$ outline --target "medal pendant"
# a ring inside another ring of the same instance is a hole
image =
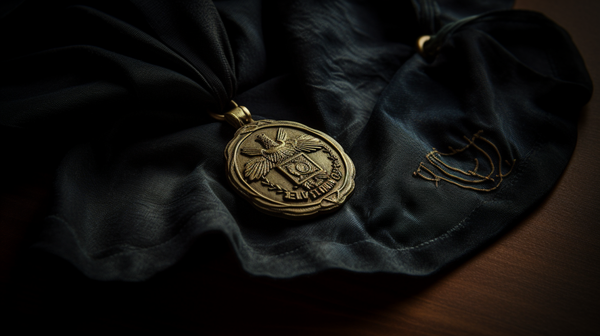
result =
[[[252,121],[248,113],[247,122],[238,122],[239,128],[225,150],[228,179],[238,192],[258,209],[271,215],[293,219],[301,219],[321,213],[325,213],[338,209],[354,189],[355,168],[352,161],[335,140],[324,133],[296,122],[268,120]],[[244,118],[232,118],[239,121]]]

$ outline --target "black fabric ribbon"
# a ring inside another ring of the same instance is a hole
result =
[[[219,14],[211,1],[207,0],[191,2],[187,1],[152,1],[141,0],[132,2],[138,9],[163,43],[190,64],[190,68],[198,72],[195,78],[202,88],[201,96],[210,98],[205,98],[210,109],[219,113],[226,111],[230,106],[237,89],[233,52],[230,46],[227,35]]]
[[[438,28],[440,24],[439,14],[440,10],[438,5],[435,0],[411,0],[416,14],[417,20],[421,28],[421,35],[431,35],[437,32]]]

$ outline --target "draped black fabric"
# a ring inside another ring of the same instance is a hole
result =
[[[0,120],[3,184],[26,178],[38,169],[56,169],[55,206],[41,227],[35,247],[66,258],[90,278],[109,280],[144,280],[176,263],[195,244],[203,244],[215,231],[227,237],[245,269],[252,274],[288,277],[334,268],[363,272],[385,271],[415,275],[429,274],[475,250],[515,223],[551,190],[568,162],[576,141],[577,113],[590,98],[592,85],[582,60],[566,32],[539,13],[510,10],[511,0],[475,1],[460,0],[428,1],[265,1],[255,0],[197,1],[93,1],[8,1],[0,9]],[[337,140],[354,161],[357,171],[355,192],[338,212],[309,220],[291,221],[264,215],[236,194],[226,180],[223,150],[235,131],[230,125],[210,119],[207,112],[226,111],[231,99],[249,108],[255,119],[292,120],[325,132]],[[415,45],[420,35],[441,32],[430,40],[431,55],[420,56]]]

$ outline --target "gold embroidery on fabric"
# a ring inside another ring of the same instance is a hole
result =
[[[413,171],[413,176],[422,178],[426,180],[435,182],[436,188],[441,180],[462,188],[471,190],[488,192],[497,189],[505,178],[511,173],[516,163],[516,159],[503,161],[510,167],[508,173],[502,173],[502,158],[499,150],[491,141],[481,136],[482,129],[470,138],[463,136],[468,143],[465,147],[458,149],[449,146],[450,153],[443,153],[433,148],[426,156],[427,161],[441,173],[440,175],[436,174],[433,169],[428,168],[423,161],[414,173]],[[450,165],[442,160],[442,156],[452,156],[463,152],[471,147],[481,153],[489,164],[490,168],[490,172],[486,175],[479,173],[480,163],[478,159],[474,158],[475,165],[473,169],[467,171]],[[494,149],[498,159],[498,166],[496,167],[492,158],[485,150],[475,143],[478,139],[489,145]],[[489,188],[467,185],[466,183],[472,184],[487,183],[494,183],[494,186]],[[431,176],[425,176],[424,172],[428,173]]]

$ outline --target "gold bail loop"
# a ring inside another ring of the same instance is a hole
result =
[[[235,107],[229,111],[224,114],[217,114],[209,112],[212,117],[220,121],[224,120],[237,129],[253,121],[251,114],[247,108],[243,106],[239,106],[233,101],[231,101]]]
[[[424,47],[426,42],[430,41],[431,37],[430,35],[422,35],[417,41],[417,47],[419,54],[423,56],[427,56],[427,54],[425,52]]]

